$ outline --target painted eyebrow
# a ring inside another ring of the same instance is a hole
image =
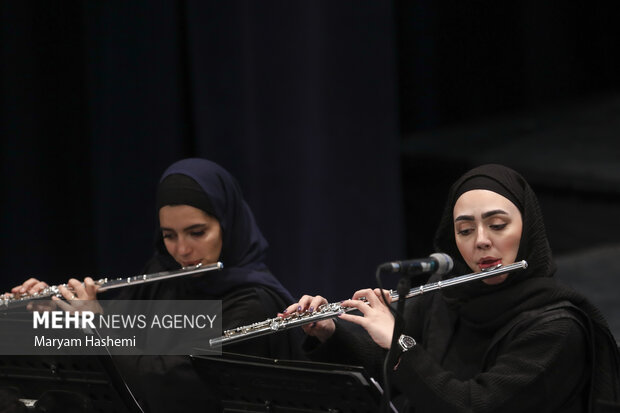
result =
[[[206,227],[207,224],[195,224],[182,229],[184,230],[182,231],[189,231],[197,229],[201,229],[205,227]],[[174,230],[170,228],[162,227],[160,227],[160,230],[163,231],[170,231],[174,232]]]
[[[497,210],[493,210],[483,213],[480,218],[484,219],[494,215],[500,214],[503,215],[507,215],[509,214],[505,211],[500,209],[495,209]]]
[[[497,210],[493,210],[483,213],[481,216],[482,219],[485,219],[491,216],[499,214],[507,215],[509,214],[505,211],[500,209],[495,209]],[[461,215],[456,218],[455,217],[455,222],[460,221],[473,221],[475,220],[474,216],[470,215]]]

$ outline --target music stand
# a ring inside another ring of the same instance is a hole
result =
[[[31,408],[37,407],[42,408],[41,404],[47,404],[43,411],[49,411],[52,404],[57,407],[50,411],[81,411],[128,413],[137,413],[142,411],[126,386],[110,356],[35,356],[31,355],[17,356],[0,355],[0,389],[8,389],[19,398],[22,403]],[[60,404],[70,403],[72,407],[62,410]]]
[[[196,370],[208,388],[214,390],[223,413],[244,412],[249,413],[278,412],[297,413],[325,413],[329,412],[348,413],[376,413],[379,409],[382,391],[379,385],[361,367],[299,361],[281,361],[249,356],[226,354],[219,356],[196,355],[191,357]]]

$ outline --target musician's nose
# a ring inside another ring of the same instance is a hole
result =
[[[177,252],[179,255],[184,256],[189,255],[191,252],[191,246],[184,237],[179,237],[177,244]]]
[[[480,249],[486,249],[490,248],[491,244],[491,241],[489,237],[485,227],[484,226],[480,225],[477,230],[476,239],[476,247]]]

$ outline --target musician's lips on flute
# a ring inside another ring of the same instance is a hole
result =
[[[203,263],[202,260],[196,260],[198,261],[182,262],[182,267],[186,267],[195,266]]]
[[[474,271],[481,271],[501,264],[506,265],[516,262],[521,240],[523,225],[521,213],[515,204],[505,197],[495,192],[484,189],[475,189],[463,193],[456,201],[453,208],[454,230],[454,237],[457,248],[466,264]],[[500,284],[506,280],[508,273],[497,277],[483,279],[484,284],[493,285]]]
[[[494,257],[483,257],[478,263],[478,267],[481,271],[485,271],[491,268],[495,268],[499,266],[503,265],[502,259]],[[481,280],[485,283],[490,285],[499,284],[505,280],[508,274],[504,274],[496,277],[492,277]]]
[[[486,269],[490,268],[495,267],[502,264],[502,262],[501,258],[489,257],[484,257],[479,261],[478,265],[481,271],[483,271]]]
[[[223,235],[220,223],[215,217],[198,208],[188,205],[164,205],[159,210],[159,221],[164,245],[169,254],[183,267],[194,266],[200,264],[204,265],[218,261],[223,249]]]

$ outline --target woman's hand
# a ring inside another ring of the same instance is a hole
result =
[[[55,296],[51,299],[62,309],[66,311],[91,311],[95,313],[103,313],[103,310],[96,297],[98,288],[94,281],[91,277],[86,277],[83,283],[73,278],[69,280],[67,284],[71,289],[64,286],[59,286],[59,290],[66,302]]]
[[[342,301],[342,306],[353,307],[359,310],[364,316],[360,316],[349,314],[343,314],[338,317],[344,320],[357,324],[363,327],[369,334],[375,343],[381,347],[387,349],[391,347],[394,325],[394,318],[390,310],[385,304],[381,297],[382,290],[378,289],[364,289],[356,292],[351,300]],[[384,295],[387,296],[388,303],[392,301],[387,290],[383,290]],[[359,299],[363,297],[366,297],[367,303]]]
[[[30,311],[50,311],[59,307],[66,311],[91,311],[102,314],[103,310],[96,298],[98,287],[91,277],[86,277],[83,283],[73,278],[69,280],[67,284],[71,289],[61,285],[58,289],[66,302],[55,296],[50,297],[53,302],[46,300],[34,300],[28,303],[26,308]],[[6,293],[0,296],[0,298],[21,297],[25,295],[33,295],[48,287],[48,284],[35,278],[30,278],[21,285],[12,288],[10,293]]]
[[[313,296],[305,295],[298,301],[300,302],[291,305],[282,313],[278,314],[278,317],[286,317],[291,315],[294,313],[302,313],[306,312],[311,313],[315,311],[320,305],[327,304],[327,300],[321,296]],[[319,341],[324,342],[332,336],[335,330],[335,324],[332,319],[328,319],[307,324],[302,326],[303,331],[308,335],[316,337]]]
[[[0,295],[0,299],[18,299],[22,298],[26,299],[28,295],[33,295],[40,292],[49,286],[48,284],[35,278],[30,278],[22,284],[11,289],[11,291]],[[56,308],[47,300],[38,302],[35,306],[35,301],[29,302],[26,308],[30,311],[38,310],[39,311],[50,311]]]
[[[12,288],[10,294],[16,297],[26,294],[32,295],[39,292],[48,286],[48,284],[44,282],[34,278],[30,278],[21,285]]]

